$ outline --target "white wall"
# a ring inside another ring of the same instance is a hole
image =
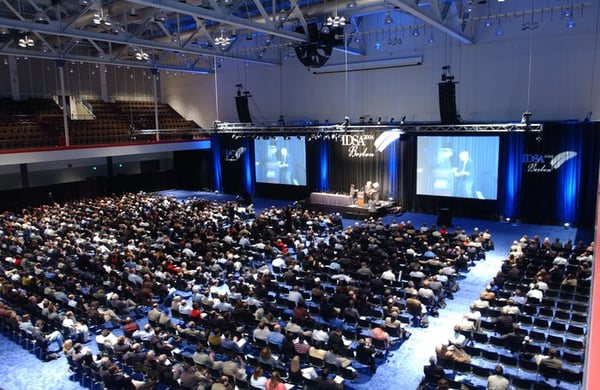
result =
[[[225,59],[216,72],[218,99],[215,94],[215,75],[161,75],[164,100],[182,114],[206,127],[211,127],[215,119],[231,122],[237,121],[234,99],[237,82],[252,93],[250,111],[255,121],[276,120],[281,113],[287,120],[316,119],[320,121],[341,122],[348,112],[353,122],[361,116],[366,116],[398,119],[405,114],[410,121],[439,121],[438,95],[437,88],[443,65],[450,64],[457,81],[457,108],[464,122],[504,122],[519,121],[522,113],[529,108],[533,114],[532,121],[583,119],[589,110],[600,115],[600,82],[598,72],[597,12],[600,2],[588,8],[583,15],[575,15],[576,27],[570,30],[566,26],[566,20],[555,14],[535,15],[541,26],[532,32],[521,30],[521,17],[502,20],[503,36],[496,36],[496,24],[487,28],[480,22],[468,27],[475,32],[475,45],[464,45],[433,30],[435,43],[426,43],[431,30],[423,28],[419,37],[412,37],[409,31],[404,32],[402,45],[388,45],[389,33],[373,34],[364,38],[367,56],[348,56],[348,61],[365,60],[422,55],[424,59],[420,66],[348,73],[347,87],[344,73],[323,75],[313,75],[295,58],[284,61],[282,66],[270,66]],[[335,51],[328,64],[344,63],[344,54]],[[528,88],[530,52],[531,56],[531,89]],[[375,41],[381,42],[381,49],[375,50]],[[530,90],[530,105],[526,103]]]

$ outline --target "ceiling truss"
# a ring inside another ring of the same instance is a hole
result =
[[[387,26],[389,32],[416,26],[434,29],[463,44],[473,44],[472,29],[465,28],[469,20],[480,20],[488,14],[492,0],[483,1],[461,0],[356,0],[357,5],[351,8],[342,0],[338,2],[321,0],[40,0],[0,0],[0,55],[80,61],[204,73],[214,71],[214,58],[232,59],[269,65],[280,65],[286,58],[290,48],[311,43],[308,25],[315,24],[320,28],[331,14],[345,16],[347,22],[342,31],[344,35],[333,49],[361,57],[369,54],[362,39],[353,39],[373,32],[373,18],[383,19],[383,15],[390,11],[394,13],[395,24]],[[24,35],[35,39],[34,47],[19,47],[18,42]],[[141,61],[134,55],[142,49],[149,57]],[[572,0],[556,0],[556,7],[567,6]],[[520,12],[535,12],[528,3]],[[575,6],[582,8],[584,4],[582,0],[575,0]],[[226,38],[225,44],[216,40],[220,35]],[[479,13],[472,9],[477,4]]]

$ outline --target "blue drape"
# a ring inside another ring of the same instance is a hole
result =
[[[330,146],[328,140],[319,140],[319,172],[318,191],[329,191],[329,160]]]
[[[219,136],[216,133],[211,136],[211,145],[213,157],[214,173],[214,180],[215,190],[222,192],[221,171],[222,171],[221,162],[221,149]]]
[[[504,171],[500,176],[503,182],[499,183],[500,196],[499,197],[500,204],[499,209],[503,216],[513,218],[521,218],[521,195],[522,169],[522,157],[524,149],[524,137],[522,133],[508,133],[502,138],[501,149],[501,157],[500,166]]]

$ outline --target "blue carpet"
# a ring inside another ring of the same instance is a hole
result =
[[[537,234],[541,237],[559,238],[563,241],[569,238],[573,240],[578,239],[578,231],[574,228],[564,229],[563,227],[521,224],[515,225],[495,221],[460,218],[455,217],[452,222],[470,232],[477,226],[480,230],[489,229],[496,247],[495,251],[487,252],[487,259],[476,264],[465,279],[460,280],[460,290],[454,296],[454,300],[447,300],[447,307],[441,311],[439,318],[430,318],[430,327],[425,329],[411,328],[412,336],[399,349],[391,352],[388,363],[380,365],[376,373],[372,375],[360,369],[360,377],[354,382],[346,384],[346,388],[360,390],[365,389],[415,389],[423,376],[423,367],[434,352],[435,345],[448,337],[454,324],[468,311],[469,304],[476,299],[489,281],[498,271],[512,241],[519,238],[524,234],[531,236]],[[15,343],[0,335],[0,386],[6,390],[55,390],[78,390],[83,388],[78,383],[71,380],[67,364],[64,358],[55,361],[44,363]],[[424,223],[434,224],[438,216],[412,213],[406,213],[401,216],[388,216],[383,220],[387,223],[395,218],[399,221],[411,220],[417,227]],[[218,194],[170,190],[161,193],[175,196],[180,200],[192,196],[210,197],[215,200],[233,200],[233,196]],[[288,202],[266,199],[253,199],[257,210],[274,205],[278,207],[285,206]],[[356,221],[344,219],[344,225],[351,225]]]

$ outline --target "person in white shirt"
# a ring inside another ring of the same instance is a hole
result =
[[[452,334],[449,336],[448,341],[450,345],[454,345],[463,346],[465,341],[466,341],[466,337],[460,332],[462,327],[458,324],[454,326],[454,330]]]
[[[87,325],[77,322],[72,311],[67,311],[64,318],[62,323],[63,327],[67,328],[73,333],[81,335],[85,344],[89,339],[89,333]]]
[[[540,301],[543,299],[543,293],[538,287],[536,283],[527,293],[526,296],[528,298],[534,298]]]
[[[395,282],[396,280],[396,276],[393,271],[391,267],[387,267],[389,268],[381,274],[381,279],[386,280],[390,282]]]

